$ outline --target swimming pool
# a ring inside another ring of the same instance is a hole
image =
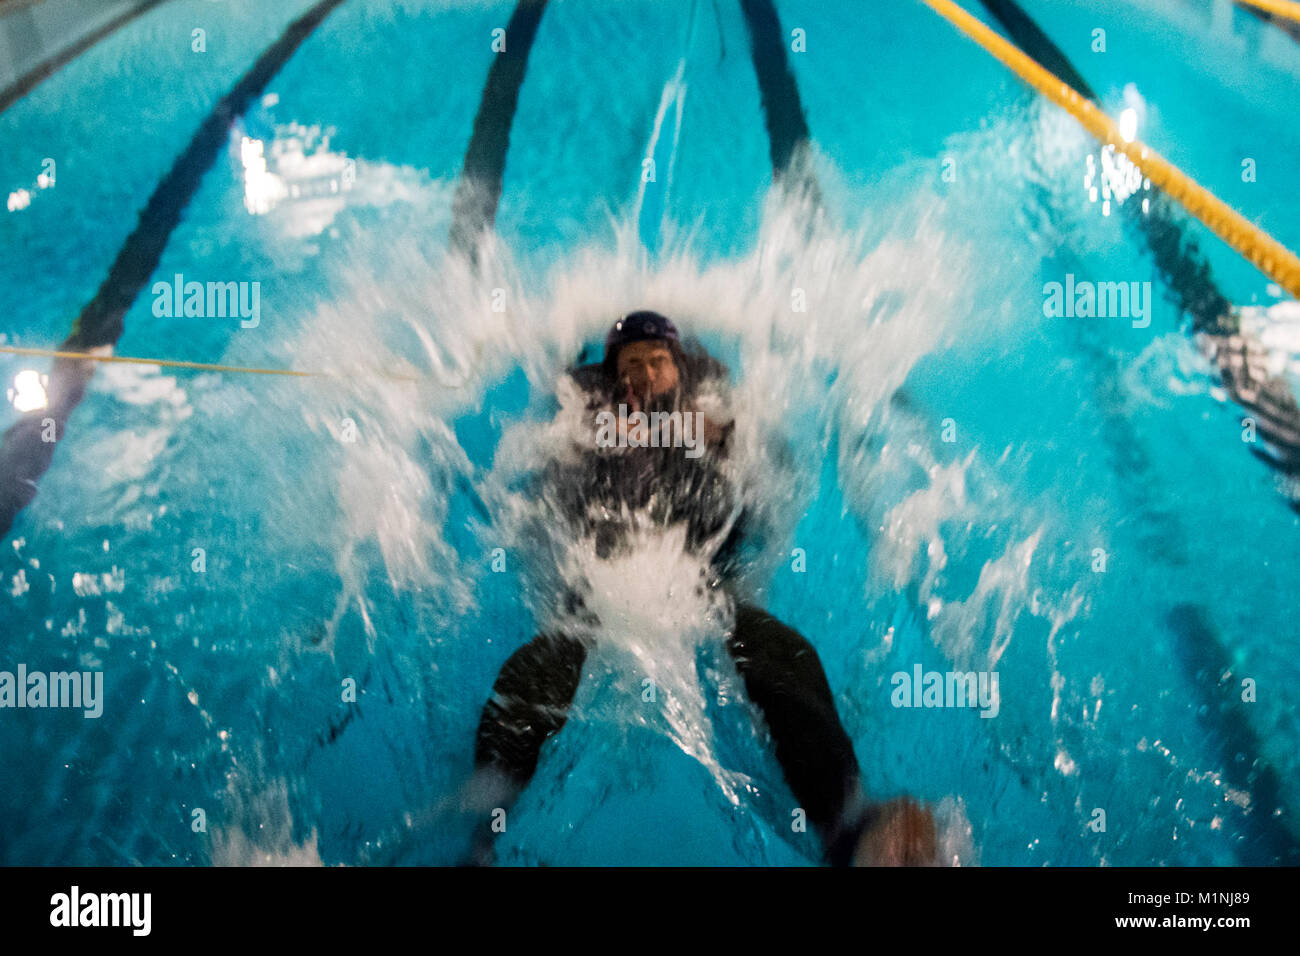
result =
[[[138,228],[162,243],[157,264],[123,315],[117,354],[241,367],[329,371],[335,378],[297,378],[131,364],[97,366],[30,504],[18,511],[0,554],[2,669],[103,671],[103,717],[55,709],[0,711],[0,860],[6,864],[456,863],[470,829],[457,807],[480,711],[502,662],[534,633],[548,597],[531,572],[524,473],[543,439],[557,378],[618,314],[645,306],[672,316],[731,366],[750,461],[780,444],[782,468],[752,468],[748,493],[765,508],[771,529],[745,580],[764,605],[814,643],[873,795],[914,794],[940,808],[946,858],[964,865],[1224,865],[1297,861],[1297,626],[1289,602],[1300,561],[1300,524],[1285,473],[1263,461],[1153,254],[1140,181],[1120,204],[1122,170],[1084,131],[924,5],[777,0],[781,41],[799,101],[765,105],[750,43],[767,3],[553,0],[540,16],[510,122],[499,200],[456,193],[512,3],[349,0],[333,5],[170,0],[111,33],[0,114],[3,345],[50,348],[65,340]],[[505,864],[816,864],[820,848],[789,825],[792,797],[699,608],[681,601],[591,662],[568,726],[551,743],[497,850]],[[1291,250],[1300,246],[1300,134],[1286,112],[1300,74],[1300,46],[1284,31],[1227,2],[1022,3],[1115,118],[1128,111],[1138,136]],[[1229,303],[1251,307],[1282,379],[1297,377],[1294,303],[1266,277],[1176,205],[1167,218]],[[915,669],[998,673],[997,709],[894,707],[891,677]],[[219,140],[174,228],[138,219],[215,110]],[[1151,283],[1140,309],[1100,319],[1045,314],[1046,285]],[[673,551],[649,549],[619,580],[647,608],[694,573]],[[7,429],[45,396],[22,373],[50,374],[49,359],[0,353]],[[772,185],[800,114],[809,133],[817,209]],[[321,14],[242,109],[220,114],[222,98],[313,9]],[[488,202],[493,228],[469,258],[450,247],[459,212]],[[235,284],[239,308],[185,315],[186,282]],[[662,707],[641,706],[642,674],[665,688]],[[969,2],[967,9],[999,29],[995,6]]]

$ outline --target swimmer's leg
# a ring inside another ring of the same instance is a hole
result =
[[[745,684],[748,696],[763,713],[774,741],[776,754],[794,796],[822,838],[828,863],[847,866],[861,847],[877,862],[905,863],[924,855],[929,846],[924,836],[929,813],[904,800],[867,807],[863,796],[860,770],[852,745],[838,718],[830,688],[815,650],[803,636],[755,606],[737,603],[734,633],[727,644]]]
[[[495,683],[492,695],[483,710],[476,736],[475,759],[476,798],[484,812],[510,806],[534,775],[543,743],[562,728],[580,681],[588,647],[581,641],[562,634],[539,635],[508,658]],[[493,834],[490,820],[485,820],[475,834],[475,863],[490,863]]]
[[[745,684],[748,696],[763,713],[775,744],[776,755],[796,800],[823,839],[829,858],[835,855],[844,821],[860,792],[860,771],[852,745],[837,716],[831,692],[816,652],[805,638],[772,616],[750,605],[736,604],[735,630],[727,644]]]

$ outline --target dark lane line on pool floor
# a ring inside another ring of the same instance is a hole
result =
[[[1259,756],[1264,746],[1247,715],[1247,705],[1241,698],[1243,688],[1240,668],[1234,667],[1224,644],[1203,606],[1182,602],[1171,609],[1164,622],[1175,637],[1175,647],[1188,680],[1196,688],[1197,698],[1192,703],[1198,719],[1214,742],[1223,777],[1234,789],[1250,794],[1250,805],[1244,815],[1250,835],[1235,852],[1240,865],[1300,865],[1300,844],[1289,828],[1293,819],[1284,801],[1281,779],[1267,758]]]
[[[1119,385],[1120,371],[1117,361],[1105,344],[1086,334],[1086,328],[1071,326],[1083,332],[1072,337],[1072,346],[1087,357],[1087,374],[1101,420],[1100,436],[1120,481],[1120,492],[1127,507],[1145,518],[1137,540],[1150,554],[1159,555],[1172,566],[1182,567],[1187,564],[1187,538],[1177,515],[1154,501],[1148,491],[1158,484],[1153,479],[1155,469],[1132,425],[1131,414],[1123,390]],[[1014,0],[983,0],[984,5],[1021,49],[1045,65],[1084,96],[1095,101],[1095,94],[1064,54]],[[1174,249],[1179,245],[1178,229],[1174,226]],[[1135,207],[1131,203],[1120,207],[1131,213]]]
[[[453,201],[450,247],[475,262],[477,243],[482,234],[492,229],[500,200],[511,131],[530,53],[548,0],[519,0],[505,29],[505,48],[495,55],[485,84]]]
[[[786,57],[784,33],[773,0],[739,0],[750,37],[751,51],[769,138],[774,182],[803,189],[813,209],[821,208],[821,195],[809,158],[810,132],[795,78]],[[787,177],[796,177],[792,183]]]
[[[449,248],[477,266],[477,246],[483,235],[493,229],[501,195],[512,127],[528,61],[548,0],[519,0],[505,29],[506,48],[496,54],[487,76],[454,198]],[[780,181],[808,145],[809,133],[794,79],[786,64],[780,24],[771,0],[741,0],[751,35],[754,60],[767,119],[775,181]],[[318,747],[332,746],[360,713],[355,704],[316,739]],[[816,199],[818,192],[810,170],[800,170],[810,195]]]
[[[125,12],[38,64],[7,87],[0,91],[0,114],[33,91],[38,85],[86,51],[124,26],[168,0],[145,0],[147,1]],[[16,12],[9,16],[20,16]]]
[[[1230,654],[1212,622],[1209,609],[1183,602],[1171,610],[1164,621],[1175,639],[1174,646],[1195,689],[1206,728],[1217,738],[1224,775],[1234,787],[1251,792],[1254,805],[1243,818],[1254,839],[1235,851],[1241,864],[1300,863],[1300,842],[1281,820],[1290,820],[1276,772],[1261,751],[1261,744],[1243,707],[1235,703],[1228,679]],[[1156,191],[1149,215],[1137,219],[1163,277],[1179,296],[1181,306],[1192,315],[1196,332],[1218,327],[1230,306],[1213,282],[1208,262],[1200,258],[1194,245],[1186,246],[1168,196]],[[1096,103],[1096,96],[1063,54],[1014,0],[980,0],[1020,48],[1038,62],[1062,70],[1056,75]],[[1116,436],[1117,454],[1123,448],[1138,481],[1127,482],[1139,499],[1145,499],[1143,476],[1152,468],[1135,437]],[[1185,545],[1163,540],[1172,564],[1186,564]],[[1106,434],[1115,428],[1130,432],[1129,422],[1124,417],[1108,414]],[[1104,361],[1110,354],[1085,342],[1094,359]],[[1116,392],[1117,368],[1102,376],[1112,386],[1105,391]]]
[[[1231,304],[1215,283],[1209,263],[1201,254],[1195,241],[1186,241],[1174,201],[1165,193],[1153,187],[1149,214],[1142,214],[1133,203],[1120,204],[1130,223],[1140,230],[1167,287],[1177,295],[1180,308],[1192,317],[1192,331],[1203,335],[1198,345],[1217,368],[1224,385],[1235,402],[1258,417],[1257,431],[1277,454],[1251,447],[1252,453],[1272,467],[1293,478],[1300,475],[1300,409],[1287,383],[1267,373],[1263,347],[1239,334],[1239,322],[1232,312]],[[1062,52],[1014,0],[980,0],[1017,46],[1099,107],[1099,99]],[[1300,514],[1300,489],[1288,495],[1290,507]]]
[[[999,23],[1020,48],[1032,56],[1043,66],[1086,98],[1095,102],[1099,98],[1064,54],[1014,0],[981,0],[982,4]]]
[[[157,267],[161,256],[185,209],[227,140],[231,123],[241,115],[299,47],[343,0],[322,0],[288,26],[278,40],[264,52],[233,88],[218,102],[166,176],[159,183],[92,301],[82,310],[61,350],[78,352],[113,348],[123,332],[123,318]],[[16,518],[36,495],[37,482],[51,464],[56,444],[64,439],[67,420],[83,398],[96,364],[90,360],[56,359],[48,376],[47,407],[26,413],[5,432],[0,449],[0,539],[8,535]]]
[[[548,0],[519,0],[505,29],[505,48],[496,54],[488,73],[453,201],[453,212],[448,244],[453,254],[464,256],[473,265],[477,265],[477,244],[484,234],[492,230],[500,200],[511,131],[530,53]],[[360,705],[355,701],[315,737],[315,748],[320,749],[333,745],[361,713]],[[368,666],[359,686],[363,694],[369,689],[373,668]]]

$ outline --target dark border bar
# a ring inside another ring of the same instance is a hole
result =
[[[1282,869],[1035,868],[894,870],[758,869],[426,869],[345,867],[326,870],[276,869],[29,869],[0,872],[8,884],[0,901],[0,923],[15,939],[130,944],[140,940],[129,926],[69,929],[50,925],[61,896],[113,893],[149,893],[150,938],[190,945],[201,936],[301,949],[318,943],[335,950],[346,942],[373,948],[377,936],[437,939],[438,925],[466,925],[496,945],[536,945],[556,916],[557,900],[575,900],[598,921],[590,925],[599,939],[624,930],[653,907],[656,932],[698,931],[699,907],[663,906],[665,878],[715,913],[715,926],[726,929],[729,943],[745,948],[770,940],[776,927],[809,917],[825,939],[844,931],[849,938],[906,937],[926,952],[950,940],[968,948],[979,940],[1025,938],[1086,940],[1130,938],[1136,945],[1185,947],[1191,939],[1212,940],[1215,950],[1272,939],[1287,928],[1294,874]],[[1209,928],[1188,925],[1209,918]]]

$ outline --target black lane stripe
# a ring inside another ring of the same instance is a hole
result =
[[[1224,774],[1234,786],[1252,793],[1254,805],[1242,821],[1251,838],[1235,851],[1240,864],[1300,862],[1300,841],[1282,821],[1290,819],[1275,772],[1266,759],[1245,711],[1232,700],[1241,691],[1220,681],[1231,658],[1218,632],[1212,627],[1207,610],[1188,604],[1180,604],[1170,612],[1165,622],[1175,636],[1175,646],[1196,691],[1206,706],[1202,719],[1219,741]],[[1178,292],[1184,307],[1206,310],[1223,307],[1225,315],[1229,304],[1213,283],[1208,263],[1200,259],[1195,245],[1184,246],[1179,225],[1173,220],[1174,208],[1164,193],[1154,194],[1150,215],[1139,219],[1165,281]],[[1064,62],[1069,75],[1079,76],[1061,52],[1012,0],[981,0],[1021,49],[1041,62]],[[1140,443],[1125,441],[1140,473],[1149,468]],[[1220,327],[1220,315],[1192,311],[1194,325]],[[1176,564],[1185,564],[1186,545],[1176,543],[1171,556]],[[1110,424],[1128,432],[1131,423],[1111,417]],[[1164,533],[1149,546],[1170,548]],[[1085,83],[1075,91],[1097,101]],[[1117,371],[1104,378],[1112,392]],[[1236,397],[1231,379],[1225,372],[1225,382]],[[1168,529],[1181,528],[1171,520],[1167,522]],[[1238,756],[1245,760],[1244,768],[1238,765]],[[1275,809],[1281,812],[1281,820],[1273,816]],[[1220,371],[1228,367],[1220,360]]]
[[[1021,48],[1032,55],[1039,63],[1082,95],[1095,102],[1098,97],[1064,54],[1014,0],[981,0],[984,6]]]
[[[532,45],[548,0],[519,0],[507,25],[505,50],[495,54],[482,95],[454,197],[450,244],[454,251],[472,258],[478,237],[493,226],[500,199],[511,130]]]
[[[121,14],[60,52],[41,62],[0,92],[0,112],[3,112],[64,66],[99,42],[138,17],[168,0],[148,0],[142,4]]]
[[[300,45],[343,0],[323,0],[289,26],[276,43],[269,47],[235,86],[215,106],[180,157],[154,191],[133,233],[129,236],[94,299],[84,309],[63,349],[85,349],[116,342],[121,335],[123,318],[159,264],[162,254],[188,203],[226,143],[231,122],[241,116]]]
[[[751,54],[756,74],[769,137],[774,180],[782,180],[788,172],[807,175],[806,186],[815,197],[818,193],[809,168],[800,168],[810,140],[810,132],[795,80],[786,57],[785,38],[773,0],[740,0],[750,38]]]
[[[1300,408],[1287,383],[1261,375],[1259,362],[1252,369],[1239,355],[1243,348],[1231,304],[1214,281],[1208,261],[1201,255],[1196,241],[1185,238],[1177,205],[1164,192],[1153,189],[1148,214],[1140,214],[1134,204],[1126,202],[1127,221],[1141,232],[1164,283],[1175,296],[1180,310],[1191,317],[1193,333],[1204,333],[1212,344],[1207,348],[1233,400],[1259,417],[1259,432],[1277,453],[1258,456],[1288,475],[1300,471]],[[1020,48],[1041,62],[1061,71],[1058,75],[1095,104],[1098,99],[1064,55],[1013,0],[981,0]],[[1289,495],[1291,508],[1300,513],[1300,497]]]
[[[1235,852],[1240,865],[1300,865],[1300,843],[1289,827],[1295,825],[1284,802],[1282,784],[1274,768],[1260,755],[1264,748],[1241,698],[1242,686],[1238,668],[1233,665],[1204,608],[1193,604],[1178,604],[1167,614],[1166,625],[1177,638],[1175,645],[1183,667],[1197,694],[1197,719],[1205,727],[1215,747],[1224,778],[1235,789],[1251,794],[1251,806],[1244,814],[1245,838]]]
[[[243,113],[300,45],[343,0],[322,0],[287,27],[279,39],[261,55],[254,65],[216,105],[154,192],[92,301],[82,310],[61,350],[82,351],[115,344],[123,330],[123,318],[158,265],[162,254],[184,210],[226,142],[230,124]],[[58,358],[50,371],[46,408],[27,413],[6,431],[0,450],[0,538],[8,534],[18,514],[36,495],[36,482],[49,467],[57,441],[63,440],[67,419],[80,402],[93,372],[93,362]],[[42,440],[51,430],[56,441]]]
[[[519,0],[506,27],[506,49],[494,56],[482,95],[454,197],[449,247],[475,264],[477,240],[493,227],[502,189],[510,135],[529,56],[548,0]],[[360,705],[354,702],[340,718],[331,722],[315,737],[315,748],[324,748],[334,744],[360,713]],[[362,682],[363,690],[369,684],[371,672],[368,668]]]
[[[1153,197],[1149,215],[1137,217],[1160,272],[1168,285],[1179,297],[1181,306],[1192,317],[1195,331],[1217,329],[1231,305],[1213,282],[1208,263],[1200,257],[1195,245],[1184,246],[1181,226],[1175,219],[1176,209],[1162,192]],[[1098,97],[1065,55],[1014,0],[981,0],[984,6],[1020,48],[1093,103],[1099,104]],[[1134,204],[1123,204],[1121,208],[1136,216]]]
[[[1185,238],[1178,205],[1162,191],[1153,190],[1148,214],[1139,214],[1134,204],[1124,204],[1128,224],[1140,230],[1167,289],[1173,293],[1181,311],[1191,317],[1193,333],[1204,333],[1212,344],[1207,348],[1229,393],[1238,404],[1258,417],[1258,433],[1272,448],[1267,452],[1252,448],[1254,455],[1286,475],[1300,474],[1300,406],[1286,381],[1269,377],[1260,361],[1246,362],[1246,344],[1240,339],[1231,304],[1215,283],[1209,263],[1201,255],[1196,241]],[[1063,54],[1013,0],[981,0],[1019,46],[1043,62],[1057,64],[1063,72],[1058,74],[1080,93],[1097,104],[1097,98]],[[1300,514],[1300,493],[1288,494],[1290,508]]]
[[[1230,331],[1231,304],[1214,281],[1209,263],[1201,256],[1196,241],[1185,239],[1177,204],[1164,193],[1153,186],[1149,212],[1141,216],[1135,210],[1130,217],[1142,233],[1159,271],[1168,287],[1177,296],[1180,308],[1192,318],[1192,331],[1222,334]]]

